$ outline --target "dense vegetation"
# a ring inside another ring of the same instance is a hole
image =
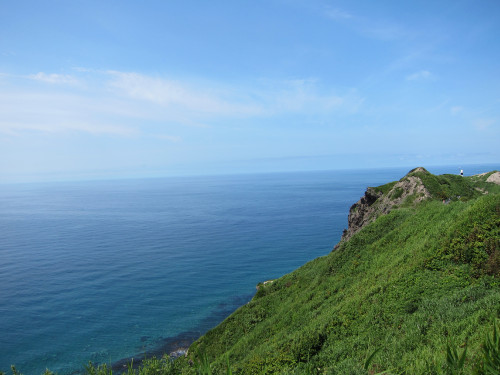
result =
[[[254,298],[193,344],[187,357],[172,361],[166,358],[146,360],[139,369],[128,368],[128,374],[228,373],[245,374],[370,374],[382,373],[403,374],[500,374],[500,336],[495,322],[500,316],[500,187],[486,181],[486,177],[435,176],[423,170],[408,174],[420,178],[432,196],[428,199],[415,205],[411,196],[406,198],[406,203],[379,217],[333,251],[274,281],[260,285]],[[109,374],[107,366],[90,366],[85,370],[89,374]],[[384,194],[394,194],[395,182],[378,188]]]

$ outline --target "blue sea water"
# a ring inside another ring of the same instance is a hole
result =
[[[409,170],[400,168],[383,170],[311,172],[229,176],[0,185],[0,370],[6,371],[13,364],[26,375],[40,374],[47,368],[60,374],[79,372],[88,361],[114,364],[124,359],[162,353],[185,345],[217,324],[238,307],[250,300],[258,282],[279,277],[293,270],[306,262],[331,251],[347,224],[348,209],[364,192],[367,186],[376,186],[402,177]],[[456,167],[429,169],[434,173],[457,173]],[[473,173],[492,170],[476,166]]]

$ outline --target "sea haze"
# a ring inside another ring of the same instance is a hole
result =
[[[379,185],[402,177],[408,169],[387,170],[291,173],[276,174],[35,184],[0,185],[0,370],[7,371],[12,363],[25,374],[40,374],[47,368],[60,374],[68,374],[82,369],[88,361],[112,364],[124,359],[172,350],[177,345],[185,345],[217,324],[238,307],[250,300],[258,282],[278,277],[293,270],[308,261],[331,251],[347,224],[348,209],[363,193],[366,187]],[[456,168],[442,168],[434,173],[457,173]],[[478,173],[489,170],[477,168]]]

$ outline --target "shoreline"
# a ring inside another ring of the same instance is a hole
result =
[[[121,359],[111,364],[111,368],[114,372],[121,373],[127,370],[129,364],[132,362],[132,367],[136,369],[147,359],[154,357],[160,358],[167,354],[174,359],[186,354],[189,347],[196,340],[204,334],[199,331],[187,331],[172,337],[163,338],[159,340],[159,344],[155,347],[138,354],[134,356]]]
[[[160,358],[167,354],[173,358],[177,358],[187,353],[190,345],[210,330],[214,328],[239,308],[247,303],[253,298],[255,294],[242,295],[235,296],[224,302],[218,304],[211,314],[198,324],[193,330],[182,332],[174,336],[158,339],[152,348],[140,351],[135,355],[117,360],[111,364],[112,372],[121,373],[127,370],[129,364],[133,361],[132,366],[136,370],[145,360],[153,357]]]

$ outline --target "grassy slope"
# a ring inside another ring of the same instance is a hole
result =
[[[424,180],[438,200],[425,202],[416,207],[401,208],[377,219],[334,252],[309,263],[269,285],[262,286],[252,301],[238,310],[217,327],[206,334],[192,346],[191,353],[204,352],[213,363],[215,371],[225,372],[228,355],[233,372],[244,373],[301,373],[312,367],[315,372],[330,374],[366,374],[363,364],[370,353],[380,348],[372,364],[372,371],[390,369],[397,373],[417,374],[432,373],[435,365],[443,362],[447,343],[461,347],[468,341],[469,359],[466,368],[470,369],[478,356],[479,344],[495,317],[500,317],[499,249],[500,194],[481,196],[470,185],[471,179],[428,175]],[[440,199],[458,196],[462,198],[445,205]]]
[[[271,283],[261,286],[253,300],[238,310],[192,345],[189,358],[181,358],[173,362],[166,358],[147,360],[137,372],[130,367],[127,374],[174,374],[211,373],[226,373],[229,365],[233,373],[248,374],[373,374],[385,370],[400,374],[440,374],[447,348],[468,347],[467,361],[461,372],[444,372],[469,374],[477,363],[481,362],[480,345],[486,334],[491,331],[492,321],[500,316],[500,186],[484,182],[488,176],[463,178],[450,175],[436,176],[418,170],[412,174],[421,178],[434,198],[414,206],[412,195],[396,209],[367,226],[331,253],[315,260]],[[86,374],[111,375],[111,370],[104,365],[100,368],[88,366]],[[374,189],[390,195],[395,182]],[[365,369],[366,358],[376,351],[369,367]],[[484,196],[476,187],[490,191]],[[449,200],[449,204],[442,204],[443,199]],[[500,340],[497,345],[500,353]]]

